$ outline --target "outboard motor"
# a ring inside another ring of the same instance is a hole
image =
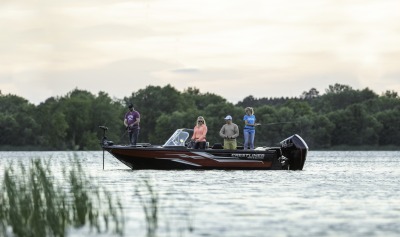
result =
[[[290,161],[286,161],[282,164],[291,170],[302,170],[305,162],[308,150],[308,147],[306,143],[299,135],[295,134],[296,135],[291,136],[280,142],[281,146],[282,154],[285,157]]]

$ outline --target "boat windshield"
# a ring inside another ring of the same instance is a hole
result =
[[[189,135],[190,130],[186,129],[179,129],[175,131],[175,132],[167,141],[163,146],[185,146],[185,144],[187,140],[188,139],[190,134]]]

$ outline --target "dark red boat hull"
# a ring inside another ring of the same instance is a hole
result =
[[[137,146],[103,145],[103,149],[107,151],[127,166],[133,169],[160,169],[165,170],[178,169],[221,169],[232,170],[236,169],[245,170],[279,170],[283,169],[298,170],[303,169],[308,149],[304,141],[298,135],[294,135],[281,142],[282,146],[280,147],[251,150],[234,150],[214,149],[210,148],[204,149],[193,149],[182,146],[180,147],[146,146]]]
[[[238,151],[234,153],[230,152],[206,150],[180,149],[181,150],[162,148],[158,149],[148,148],[126,147],[127,148],[117,147],[104,148],[111,153],[116,158],[128,166],[133,169],[281,169],[281,165],[277,165],[278,162],[278,156],[274,153],[277,151],[271,152],[269,150],[269,154],[259,152],[250,154],[242,151]],[[251,159],[252,154],[254,158],[257,154],[259,157],[263,156],[264,160]],[[242,154],[243,158],[233,157],[236,155],[241,156]],[[245,158],[246,156],[251,158]]]

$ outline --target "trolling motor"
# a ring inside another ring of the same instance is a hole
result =
[[[99,128],[103,130],[103,137],[100,143],[101,147],[102,145],[103,151],[103,171],[104,169],[104,159],[105,153],[104,146],[109,146],[113,145],[113,142],[112,141],[108,141],[106,136],[106,132],[108,129],[108,127],[104,126],[99,126]]]
[[[113,145],[113,142],[112,141],[108,141],[106,136],[106,132],[108,129],[108,127],[104,126],[99,126],[99,128],[103,130],[103,137],[100,144],[103,146],[108,146]]]

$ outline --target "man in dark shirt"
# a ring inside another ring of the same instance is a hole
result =
[[[130,144],[135,145],[137,144],[139,134],[140,126],[139,127],[140,119],[140,115],[138,111],[134,110],[133,105],[131,104],[129,104],[129,110],[125,115],[124,120],[124,124],[128,130]]]

